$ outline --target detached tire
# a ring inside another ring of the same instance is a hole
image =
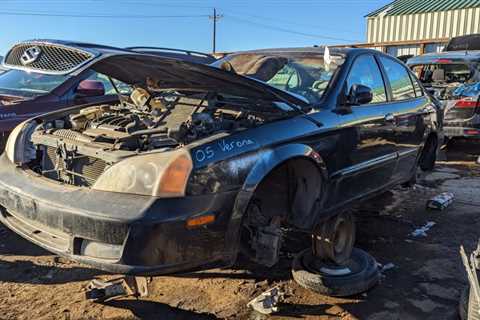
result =
[[[311,249],[304,250],[295,257],[292,266],[292,274],[295,281],[303,287],[324,295],[338,297],[343,297],[355,295],[366,291],[371,288],[378,282],[380,275],[375,259],[362,250],[354,248],[349,260],[341,266],[321,261],[313,256]]]

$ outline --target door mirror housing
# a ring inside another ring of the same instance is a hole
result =
[[[372,102],[373,98],[373,94],[372,89],[366,86],[359,84],[353,84],[348,95],[347,101],[348,105],[359,105],[368,104]]]
[[[79,84],[75,92],[77,98],[92,97],[103,96],[105,93],[105,89],[104,85],[101,81],[93,80],[84,80],[79,83]]]

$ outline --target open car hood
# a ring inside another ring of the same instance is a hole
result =
[[[175,59],[143,54],[117,54],[109,56],[105,56],[91,63],[88,67],[130,85],[138,85],[158,89],[172,89],[190,91],[207,91],[247,98],[269,101],[286,102],[302,107],[308,105],[307,101],[255,79],[246,77],[211,66],[198,64]]]

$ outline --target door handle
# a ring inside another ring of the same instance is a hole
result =
[[[384,120],[385,122],[394,123],[395,121],[395,116],[393,114],[389,113],[385,115]]]

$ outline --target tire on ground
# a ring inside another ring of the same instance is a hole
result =
[[[422,171],[431,171],[434,169],[436,161],[437,155],[437,146],[438,142],[436,137],[431,136],[427,141],[425,147],[423,151],[420,160],[419,165]]]
[[[352,296],[366,291],[374,286],[378,282],[380,275],[375,259],[363,250],[354,248],[350,259],[352,263],[358,266],[357,270],[348,274],[338,275],[330,274],[314,270],[310,266],[314,258],[311,249],[304,250],[295,257],[292,266],[292,274],[295,281],[303,287],[324,295],[340,297]],[[327,263],[325,266],[328,267]]]

